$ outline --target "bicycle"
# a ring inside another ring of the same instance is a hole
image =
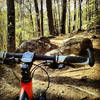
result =
[[[60,68],[58,69],[62,68],[68,64],[76,63],[81,64],[88,64],[92,67],[94,64],[94,57],[93,50],[91,48],[87,48],[86,50],[88,55],[88,57],[74,56],[49,56],[36,54],[33,52],[27,51],[29,52],[21,53],[12,53],[4,52],[0,52],[0,63],[3,64],[7,64],[11,65],[15,63],[19,64],[20,63],[22,62],[23,64],[21,66],[21,76],[22,74],[21,83],[21,87],[19,97],[16,98],[16,100],[36,100],[34,97],[34,94],[32,88],[32,78],[34,73],[37,68],[39,67],[47,73],[48,77],[48,86],[47,88],[41,95],[37,100],[42,100],[46,100],[46,99],[45,95],[47,90],[48,90],[50,82],[49,76],[48,74],[43,67],[41,67],[42,64],[47,66],[51,66],[50,67],[55,69]],[[44,62],[39,65],[35,65],[37,66],[31,71],[30,70],[32,67],[34,61],[36,61],[37,60],[44,60]],[[33,74],[31,74],[32,72]]]

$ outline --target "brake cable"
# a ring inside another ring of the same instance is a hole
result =
[[[40,96],[44,96],[46,93],[50,85],[50,77],[47,71],[42,67],[39,65],[43,65],[43,63],[39,63],[41,64],[36,65],[38,64],[32,64],[35,66],[32,70],[31,72],[32,74],[32,78],[34,75],[35,71],[39,68],[40,68],[47,74],[48,80],[48,85],[46,89],[45,89],[43,93],[42,92]]]

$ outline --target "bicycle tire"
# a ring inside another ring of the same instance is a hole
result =
[[[24,91],[23,92],[19,98],[19,100],[29,100],[27,93]]]

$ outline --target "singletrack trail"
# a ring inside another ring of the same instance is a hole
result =
[[[97,35],[98,38],[96,39],[92,39],[92,36],[95,34],[85,34],[85,32],[82,36],[81,33],[80,33],[71,38],[67,38],[67,36],[60,36],[54,39],[51,39],[51,42],[55,44],[60,47],[66,42],[70,39],[74,38],[83,37],[90,38],[92,40],[94,49],[95,57],[96,61],[94,66],[93,67],[89,67],[88,65],[81,66],[77,65],[75,65],[75,68],[71,67],[72,66],[67,66],[63,69],[57,70],[59,69],[54,70],[49,68],[47,68],[47,72],[48,72],[50,76],[50,80],[51,82],[50,87],[47,92],[47,96],[48,100],[85,100],[100,99],[100,73],[99,75],[100,69],[100,35]],[[38,89],[36,88],[33,90],[37,90],[40,89],[44,90],[46,88],[47,84],[47,78],[44,71],[44,73],[39,69],[38,69],[35,74],[33,84],[37,86],[36,87],[38,87]]]
[[[60,47],[71,38],[86,37],[90,38],[92,40],[93,44],[95,57],[96,61],[94,66],[93,67],[89,67],[88,65],[81,66],[77,65],[74,66],[76,67],[66,66],[65,68],[58,70],[60,69],[52,69],[48,67],[45,67],[46,70],[50,76],[50,86],[47,92],[46,97],[47,95],[47,100],[100,100],[100,62],[100,34],[90,33],[80,33],[76,35],[74,35],[74,37],[63,36],[59,36],[50,40],[51,42],[51,43],[55,44],[59,47]],[[0,71],[0,100],[13,100],[12,97],[14,97],[19,91],[19,82],[14,75],[12,71],[12,69],[6,67],[6,70],[3,66],[3,71]],[[39,68],[34,74],[33,81],[33,91],[34,93],[38,93],[38,95],[44,90],[45,90],[48,84],[48,81],[46,73]],[[19,75],[20,69],[18,65],[14,71],[18,78],[20,78],[20,73]],[[96,39],[92,38],[94,34],[95,35],[98,37]],[[34,62],[37,64],[40,62]],[[72,51],[71,53],[73,53]]]

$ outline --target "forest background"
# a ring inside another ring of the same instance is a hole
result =
[[[0,0],[0,48],[1,46],[0,51],[5,50],[6,52],[6,50],[10,52],[15,51],[17,47],[21,44],[23,40],[27,40],[36,38],[41,37],[48,36],[52,36],[65,35],[70,34],[76,32],[87,30],[87,31],[94,30],[97,32],[100,31],[99,28],[100,30],[100,0]]]

